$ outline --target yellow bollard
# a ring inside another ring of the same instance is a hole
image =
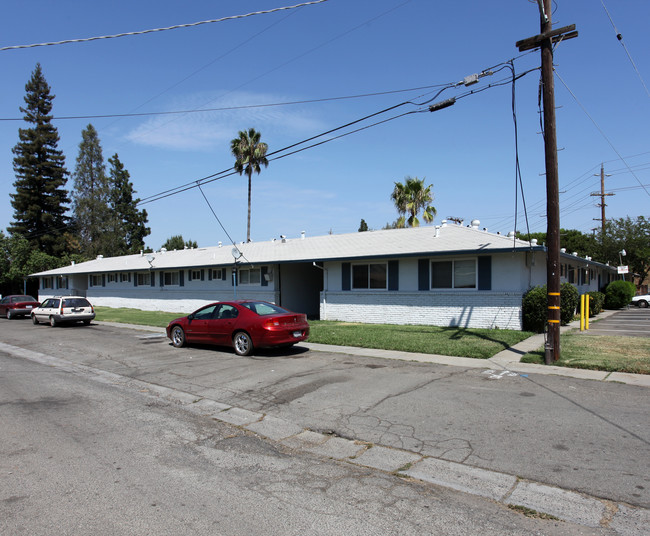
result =
[[[589,294],[585,294],[585,329],[589,331],[589,322],[590,308],[589,304],[590,298]]]
[[[584,331],[585,327],[584,313],[585,305],[585,296],[584,294],[580,296],[580,331]]]

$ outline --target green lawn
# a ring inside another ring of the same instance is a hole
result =
[[[184,313],[173,313],[157,311],[144,311],[136,309],[126,308],[114,308],[98,306],[94,308],[96,315],[96,320],[101,321],[114,322],[161,327],[166,327],[170,321],[184,315]]]
[[[383,349],[485,359],[529,337],[533,333],[507,330],[469,329],[464,328],[405,325],[351,323],[326,321],[310,321],[311,330],[309,342],[337,345]]]
[[[560,343],[560,360],[553,364],[559,366],[607,371],[613,371],[646,374],[650,374],[650,339],[646,338],[606,336],[594,336],[571,332],[561,335]],[[538,351],[532,352],[523,356],[521,361],[528,363],[544,363],[544,351],[541,347]]]

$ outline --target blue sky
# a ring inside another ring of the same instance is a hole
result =
[[[430,0],[329,0],[321,4],[242,19],[116,39],[1,51],[0,127],[0,228],[7,228],[13,215],[9,194],[15,190],[11,150],[24,123],[7,119],[21,118],[25,84],[39,61],[54,95],[54,117],[161,112],[214,108],[230,109],[186,114],[55,120],[68,170],[73,172],[82,130],[91,122],[98,130],[106,160],[116,152],[130,173],[138,196],[142,199],[233,167],[228,143],[241,129],[257,128],[271,152],[403,102],[422,103],[434,97],[439,88],[512,59],[518,74],[540,66],[540,53],[519,54],[514,42],[539,33],[538,3],[524,0],[504,2],[434,2]],[[476,86],[447,89],[434,102],[466,94],[454,106],[432,113],[413,113],[272,162],[253,178],[252,239],[258,242],[276,237],[356,232],[362,218],[375,230],[398,217],[390,198],[394,183],[410,174],[433,184],[436,223],[449,216],[481,220],[481,227],[505,233],[515,228],[515,148],[510,83],[467,95],[491,83],[508,82],[508,69],[483,78]],[[580,37],[560,44],[555,51],[561,226],[587,232],[599,225],[598,199],[588,195],[600,189],[600,163],[605,162],[606,188],[617,195],[607,198],[607,217],[648,216],[649,195],[639,184],[650,185],[650,98],[619,40],[600,0],[558,0],[552,17],[556,27],[576,24]],[[80,2],[40,0],[5,4],[0,25],[0,47],[131,32],[230,16],[296,4],[279,0],[225,2],[203,1]],[[515,82],[520,165],[531,231],[546,231],[544,157],[537,104],[539,76],[537,69]],[[147,209],[152,234],[145,241],[154,250],[175,233],[204,246],[230,241],[197,188],[140,206]],[[643,80],[650,85],[650,3],[646,0],[604,1]],[[238,242],[246,239],[246,178],[234,175],[203,185],[204,192],[228,234]],[[424,107],[408,104],[356,126],[362,126]],[[348,97],[375,93],[380,95],[277,106],[239,108],[235,107]],[[526,230],[519,193],[517,230]]]

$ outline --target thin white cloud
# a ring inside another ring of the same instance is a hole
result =
[[[166,149],[185,151],[213,151],[234,137],[238,131],[251,127],[266,133],[276,133],[293,136],[310,135],[326,128],[325,122],[319,119],[313,111],[306,111],[303,105],[260,108],[242,108],[177,115],[154,116],[146,120],[127,134],[126,138],[133,143]],[[222,96],[221,92],[195,94],[169,103],[168,110],[185,110],[207,108],[229,108],[259,104],[286,102],[294,99],[284,96],[243,92],[233,92]]]

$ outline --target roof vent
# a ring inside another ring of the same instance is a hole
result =
[[[286,235],[281,235],[280,237],[282,241],[282,243],[286,243]]]
[[[99,254],[101,255],[97,255],[97,260],[99,260],[103,259],[103,255]]]
[[[72,267],[73,266],[75,265],[75,261],[73,259],[71,262]]]
[[[477,219],[475,219],[471,221],[471,227],[474,229],[478,229],[480,224],[480,221]]]
[[[531,246],[536,246],[538,242],[536,238],[532,238],[530,241]]]
[[[441,223],[441,227],[445,227],[447,224],[447,220],[445,219],[446,220],[442,220]]]
[[[508,238],[512,238],[516,236],[516,235],[515,231],[509,231],[507,235]]]
[[[305,238],[305,234],[306,234],[304,230],[302,231],[301,232],[301,239],[304,239]]]
[[[142,258],[144,253],[143,250],[140,250],[140,255]]]
[[[434,237],[439,237],[440,231],[440,226],[435,226]]]
[[[160,252],[164,254],[166,251],[167,253],[167,249],[163,247],[162,246]]]
[[[562,253],[566,253],[566,248],[561,248],[560,251]]]
[[[572,255],[577,257],[578,255],[578,253],[577,252],[573,252]]]

